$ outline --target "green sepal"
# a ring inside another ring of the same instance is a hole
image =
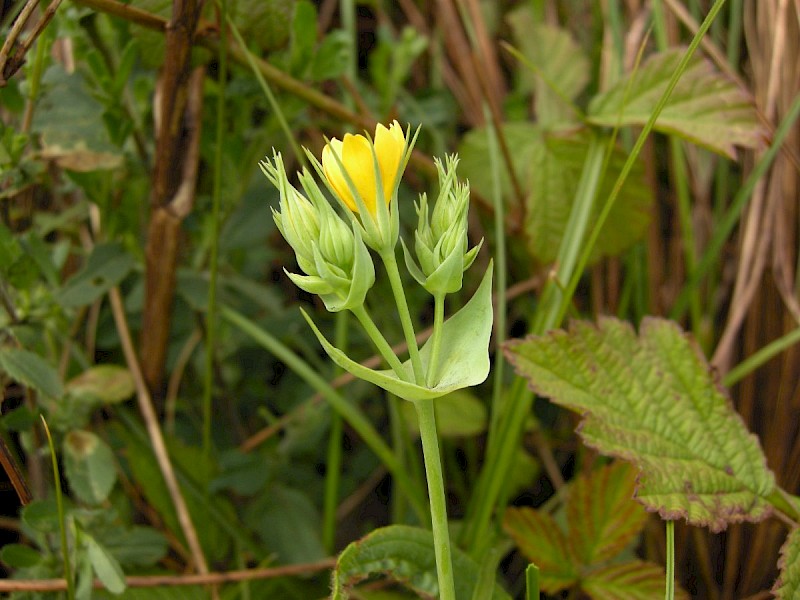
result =
[[[368,249],[362,240],[361,233],[358,227],[353,227],[353,265],[349,285],[346,296],[335,293],[329,294],[319,294],[329,312],[338,312],[343,310],[355,308],[364,304],[366,295],[375,281],[374,265]]]
[[[374,384],[409,401],[433,399],[456,390],[482,383],[488,375],[490,367],[488,348],[492,328],[493,316],[491,297],[493,267],[491,262],[478,289],[466,305],[442,325],[438,377],[433,379],[438,383],[431,388],[402,381],[392,370],[373,370],[354,361],[327,340],[305,311],[301,311],[326,352],[337,365],[359,378]],[[431,345],[429,340],[419,351],[423,367],[426,371],[430,359]],[[412,372],[409,360],[402,365],[408,373]]]

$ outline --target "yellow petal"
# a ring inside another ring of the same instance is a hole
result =
[[[323,171],[329,183],[336,193],[352,211],[358,212],[357,206],[350,191],[347,181],[342,172],[336,157],[338,156],[338,160],[342,162],[342,141],[334,138],[324,148],[322,154],[322,161]]]
[[[374,164],[371,142],[361,135],[345,134],[342,146],[342,164],[371,215],[376,215],[376,186]]]
[[[385,201],[389,204],[405,148],[405,138],[402,128],[396,120],[387,128],[381,124],[377,124],[374,141],[375,151],[378,161]]]

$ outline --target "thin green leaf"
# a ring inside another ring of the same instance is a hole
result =
[[[685,518],[689,523],[720,531],[735,522],[763,520],[771,511],[767,498],[775,488],[774,475],[769,469],[757,438],[749,433],[727,397],[714,380],[710,368],[695,343],[672,322],[655,318],[644,318],[638,337],[629,324],[607,317],[595,325],[585,322],[574,322],[568,331],[554,331],[547,335],[507,343],[506,350],[518,373],[528,378],[533,390],[584,416],[579,431],[585,443],[603,453],[632,461],[642,472],[637,498],[650,510],[657,511],[665,519]]]
[[[586,575],[582,582],[582,588],[590,597],[596,600],[651,600],[664,596],[664,569],[658,565],[642,561],[635,560],[620,564],[610,565],[596,570]],[[676,586],[675,593],[675,599],[688,600],[689,596],[680,588]]]
[[[492,266],[490,264],[477,291],[465,306],[443,324],[441,348],[439,360],[439,382],[431,389],[400,380],[392,370],[377,371],[363,366],[349,358],[345,353],[331,345],[305,312],[303,314],[326,352],[336,364],[356,376],[410,401],[438,398],[453,391],[482,383],[488,375],[490,367],[488,348],[493,319],[491,297]],[[427,369],[431,348],[430,340],[420,351],[423,369]],[[411,372],[410,360],[403,364],[409,373]]]
[[[360,581],[377,574],[383,574],[403,584],[422,596],[437,596],[438,588],[432,535],[430,531],[407,526],[395,525],[378,529],[358,541],[351,543],[339,556],[333,578],[333,600],[345,600],[350,597],[348,589]],[[453,547],[453,571],[458,574],[455,584],[457,598],[471,598],[478,581],[479,565],[465,553]],[[510,600],[510,596],[496,583],[489,598],[493,600]]]
[[[550,594],[555,594],[576,584],[580,578],[576,558],[572,555],[568,541],[558,524],[550,514],[527,507],[506,509],[503,521],[503,528],[511,537],[525,558],[537,565],[540,571],[539,583],[542,590]]]
[[[764,146],[768,135],[758,117],[752,97],[721,73],[717,72],[707,60],[695,56],[678,83],[654,126],[657,131],[676,135],[720,154],[735,158],[734,146],[757,148]],[[595,124],[607,126],[644,125],[648,120],[685,52],[684,48],[673,48],[649,57],[632,76],[633,80],[625,79],[608,91],[595,97],[590,104],[588,120]]]
[[[15,348],[0,348],[0,368],[10,377],[21,384],[34,389],[43,394],[53,399],[60,399],[64,393],[63,385],[57,371],[50,364],[37,354],[27,350]]]
[[[800,528],[795,527],[790,532],[780,551],[780,558],[778,564],[780,570],[780,574],[772,590],[778,600],[798,600],[800,597]]]
[[[648,515],[641,505],[633,500],[636,471],[630,465],[620,461],[593,471],[588,475],[579,475],[571,484],[566,508],[569,531],[569,542],[574,556],[578,557],[585,566],[606,561],[617,555],[637,537],[645,525]]]

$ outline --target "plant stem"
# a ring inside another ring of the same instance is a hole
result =
[[[352,312],[357,318],[367,334],[373,342],[381,355],[390,367],[392,368],[399,378],[405,381],[409,381],[409,377],[404,367],[382,334],[377,327],[364,306],[362,306],[352,309]]]
[[[437,293],[434,297],[434,321],[431,342],[431,352],[428,365],[426,379],[427,387],[435,387],[437,381],[436,377],[438,365],[438,360],[441,343],[441,333],[444,317],[445,294]]]
[[[674,600],[675,589],[674,578],[674,564],[675,560],[674,545],[674,521],[668,520],[666,524],[666,569],[665,600]]]
[[[422,443],[431,513],[432,528],[439,586],[439,599],[444,600],[455,600],[455,590],[453,576],[443,477],[437,435],[433,399],[414,402],[417,412]]]
[[[390,280],[391,287],[394,295],[405,338],[408,348],[413,370],[415,382],[420,385],[424,385],[425,377],[413,326],[393,248],[392,249],[380,254]]]

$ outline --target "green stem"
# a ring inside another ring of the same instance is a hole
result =
[[[377,349],[390,368],[392,368],[399,378],[405,381],[409,381],[409,377],[405,369],[387,341],[377,327],[364,306],[363,305],[351,310],[375,345]]]
[[[793,497],[783,490],[782,488],[776,487],[770,495],[766,499],[772,506],[780,511],[789,518],[796,522],[800,522],[800,508]]]
[[[425,375],[408,306],[394,251],[392,249],[380,254],[390,280],[390,284],[394,295],[405,338],[408,348],[413,370],[415,382],[419,385],[424,385]]]
[[[665,600],[674,600],[675,590],[675,585],[674,564],[675,560],[674,545],[674,521],[668,520],[666,523],[666,573]]]
[[[414,403],[417,411],[425,465],[430,505],[433,537],[439,586],[439,599],[444,600],[455,600],[455,594],[447,517],[446,502],[436,426],[433,400],[423,400]]]
[[[358,407],[349,402],[340,394],[321,376],[304,361],[276,338],[247,318],[228,307],[221,307],[220,314],[225,320],[234,325],[285,364],[325,398],[330,404],[356,432],[370,449],[381,461],[391,473],[398,485],[404,489],[416,514],[421,518],[425,516],[424,501],[419,492],[392,451]]]
[[[426,382],[428,387],[435,387],[437,381],[436,374],[437,376],[438,361],[441,343],[441,333],[444,317],[445,295],[441,293],[434,294],[434,319],[433,330],[431,340],[431,352],[427,371]]]
[[[59,525],[62,555],[64,566],[64,575],[67,585],[67,599],[74,600],[75,596],[75,583],[70,561],[70,551],[68,545],[63,497],[57,459],[54,445],[50,431],[44,416],[41,416],[42,423],[48,440],[52,464],[54,478],[56,501]]]

